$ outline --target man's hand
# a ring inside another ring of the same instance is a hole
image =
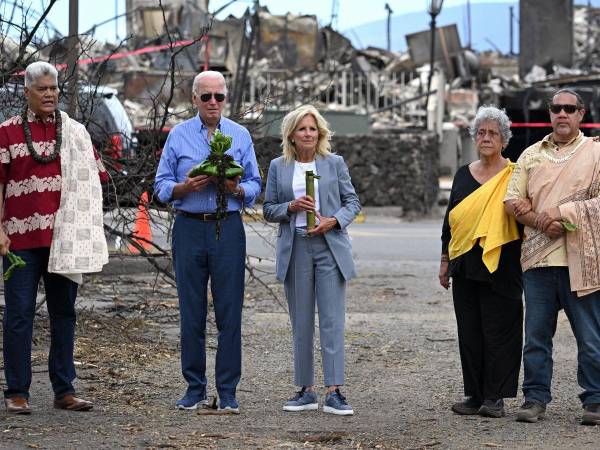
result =
[[[535,228],[545,233],[547,229],[553,222],[558,221],[561,217],[560,212],[558,207],[554,207],[539,213],[535,219]]]
[[[195,177],[189,177],[184,181],[183,186],[183,191],[187,194],[194,192],[199,192],[205,189],[210,181],[210,177],[206,175],[199,175]]]
[[[555,239],[565,234],[565,230],[562,224],[558,221],[553,221],[549,225],[544,232],[545,235],[552,239]]]
[[[175,184],[172,195],[173,199],[180,199],[193,192],[199,192],[205,189],[210,181],[210,177],[205,175],[199,175],[195,177],[187,177],[185,181],[181,183]]]
[[[238,189],[238,187],[239,183],[241,179],[240,175],[232,178],[226,178],[225,181],[225,191],[230,194],[234,192]],[[216,185],[217,179],[213,176],[213,181]]]
[[[303,196],[298,198],[291,201],[288,206],[288,212],[292,213],[296,213],[302,211],[315,211],[315,203],[313,199],[309,196]]]
[[[514,214],[517,217],[526,214],[532,210],[532,206],[530,200],[526,198],[521,198],[519,199],[515,199],[510,201],[513,208]]]
[[[440,267],[439,274],[438,276],[440,285],[447,290],[450,286],[450,280],[448,274],[449,261],[442,259],[440,263]]]
[[[334,228],[338,223],[336,217],[325,217],[321,216],[318,212],[314,212],[319,221],[319,225],[314,228],[310,230],[310,234],[313,235],[324,234]]]
[[[0,230],[0,255],[5,256],[9,251],[11,242],[10,240],[3,230]]]

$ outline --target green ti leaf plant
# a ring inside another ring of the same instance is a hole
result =
[[[26,265],[25,261],[19,256],[9,251],[6,256],[11,264],[5,272],[4,271],[3,277],[4,281],[8,281],[11,277],[15,269],[23,269]]]

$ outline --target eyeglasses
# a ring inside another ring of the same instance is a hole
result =
[[[218,103],[223,102],[225,98],[225,94],[221,93],[204,93],[199,96],[200,100],[203,102],[209,102],[214,96],[214,98]]]
[[[554,114],[558,114],[563,110],[568,114],[572,114],[577,111],[581,109],[579,106],[571,104],[554,104],[550,103],[549,106],[550,111]]]

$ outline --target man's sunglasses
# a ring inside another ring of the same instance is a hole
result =
[[[571,104],[556,104],[551,103],[549,106],[550,111],[554,114],[558,114],[563,110],[568,114],[572,114],[577,111],[581,109],[579,106]]]
[[[213,96],[216,101],[220,103],[221,102],[223,102],[226,96],[222,93],[204,93],[206,94],[201,94],[199,97],[202,102],[209,102]]]

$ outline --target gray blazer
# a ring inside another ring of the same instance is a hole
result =
[[[325,157],[316,156],[316,171],[320,177],[318,186],[319,190],[320,214],[326,217],[335,217],[341,228],[329,230],[324,236],[340,271],[345,280],[353,278],[356,274],[351,245],[346,227],[352,222],[361,210],[359,199],[352,184],[348,169],[342,156],[332,154]],[[278,236],[276,250],[276,276],[279,281],[284,281],[287,273],[291,256],[295,229],[296,213],[289,214],[287,210],[289,202],[295,199],[292,186],[294,162],[286,164],[282,156],[271,161],[268,174],[263,211],[266,221],[279,223]]]

